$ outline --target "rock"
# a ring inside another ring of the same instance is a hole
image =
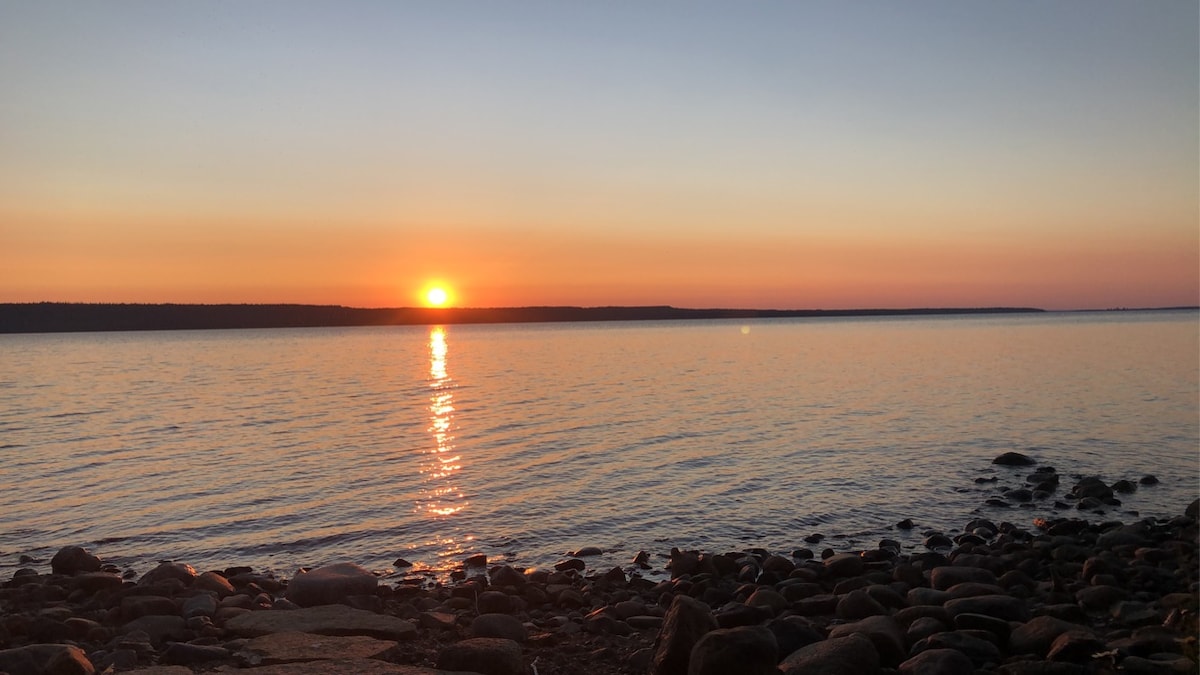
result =
[[[902,530],[912,530],[915,526],[914,522],[909,518],[906,518],[894,524],[896,528]]]
[[[704,635],[694,646],[690,655],[688,675],[725,675],[732,673],[747,675],[778,675],[776,664],[778,660],[776,640],[773,633],[764,626],[755,626],[714,630]]]
[[[889,667],[894,667],[904,660],[907,655],[905,637],[896,621],[891,616],[873,616],[855,622],[833,626],[829,634],[829,638],[839,638],[854,634],[862,634],[869,638],[876,649],[881,665]]]
[[[195,571],[190,565],[169,561],[163,561],[156,567],[142,576],[138,581],[138,586],[150,585],[171,580],[179,581],[185,586],[190,586],[195,580],[197,576]]]
[[[579,557],[598,556],[603,554],[603,550],[599,547],[593,546],[587,546],[576,550],[578,551],[568,552],[568,556]]]
[[[945,591],[961,583],[969,582],[996,585],[998,581],[994,573],[988,570],[974,567],[942,566],[933,569],[930,574],[930,584],[934,589]]]
[[[456,628],[457,624],[457,618],[454,614],[439,612],[421,612],[418,617],[418,621],[422,627],[437,630],[450,630]]]
[[[745,604],[751,606],[768,608],[773,614],[777,614],[790,607],[790,602],[777,592],[769,588],[759,588],[746,599]]]
[[[842,638],[829,639],[806,646],[784,658],[778,665],[780,671],[785,675],[877,675],[880,671],[879,657],[871,640],[864,635],[856,633]]]
[[[1104,501],[1113,497],[1113,490],[1098,477],[1086,477],[1079,480],[1071,491],[1076,499],[1081,499],[1089,498]]]
[[[981,614],[962,613],[954,616],[954,625],[956,629],[965,630],[983,630],[995,635],[1000,644],[1006,644],[1012,629],[1011,623],[995,617]]]
[[[525,675],[526,671],[522,659],[520,645],[514,641],[497,638],[470,638],[443,648],[438,657],[436,664],[437,669],[475,672],[484,675]]]
[[[453,673],[427,668],[395,664],[373,659],[336,658],[309,662],[298,662],[227,671],[239,675],[469,675],[465,673]],[[121,673],[121,675],[139,675],[142,671],[135,673]]]
[[[216,614],[217,608],[217,602],[215,597],[207,593],[204,593],[185,599],[181,608],[180,613],[186,620],[198,616],[212,617]]]
[[[169,643],[160,658],[161,663],[176,665],[196,665],[229,659],[232,655],[228,649],[214,645],[201,645],[178,642]]]
[[[487,558],[486,554],[479,553],[471,555],[464,559],[462,564],[464,568],[475,567],[487,567]]]
[[[100,570],[103,564],[101,560],[80,546],[67,546],[60,549],[51,559],[51,566],[53,574],[73,575],[80,572],[96,572]]]
[[[744,626],[757,625],[773,618],[774,613],[770,608],[743,604],[733,604],[716,613],[714,617],[719,628],[723,629]]]
[[[340,605],[322,605],[315,607],[284,611],[272,610],[252,612],[233,617],[225,625],[226,629],[240,637],[253,637],[284,632],[299,632],[338,636],[351,635],[364,635],[381,639],[398,640],[408,640],[416,637],[416,629],[411,623],[393,616],[384,615]]]
[[[568,571],[569,570],[582,571],[586,569],[586,564],[583,560],[576,558],[571,558],[559,562],[554,565],[555,570],[562,572]]]
[[[1076,600],[1080,606],[1089,611],[1106,612],[1114,605],[1128,597],[1128,592],[1118,587],[1106,585],[1097,585],[1082,588],[1075,594]]]
[[[376,658],[398,644],[394,641],[382,640],[366,636],[334,636],[295,632],[283,632],[256,637],[246,642],[239,655],[249,665],[267,665],[302,662],[323,659],[335,654],[340,658]]]
[[[910,589],[906,596],[906,600],[910,606],[942,606],[951,599],[950,592],[930,588],[918,587]]]
[[[974,675],[975,667],[971,659],[961,652],[954,649],[942,648],[936,648],[923,651],[900,664],[899,669],[900,675]]]
[[[34,644],[12,649],[0,650],[0,671],[15,675],[92,675],[97,671],[82,650],[72,645],[54,644]]]
[[[1008,466],[1030,466],[1036,464],[1036,460],[1028,456],[1018,452],[1005,452],[998,456],[992,460],[993,464]]]
[[[1009,639],[1009,651],[1014,654],[1034,654],[1040,657],[1045,657],[1054,641],[1060,635],[1071,630],[1086,630],[1083,626],[1050,616],[1039,616],[1033,618],[1022,625],[1012,630]]]
[[[522,622],[517,618],[507,614],[497,613],[488,613],[477,616],[470,625],[469,631],[470,637],[483,638],[502,638],[521,643],[525,642],[528,637],[527,630]]]
[[[796,616],[789,616],[770,621],[766,626],[775,636],[779,654],[789,654],[803,647],[823,640],[824,636],[811,625],[806,619]]]
[[[1139,479],[1139,483],[1146,486],[1155,485],[1159,483],[1159,481],[1156,476],[1152,475],[1145,475]]]
[[[1200,498],[1192,501],[1186,508],[1184,513],[1185,517],[1196,521],[1200,516]]]
[[[850,621],[861,619],[866,617],[887,614],[887,610],[864,590],[860,589],[848,593],[839,600],[834,614],[839,619]]]
[[[911,652],[915,655],[930,649],[952,649],[960,652],[967,656],[978,668],[988,663],[998,663],[1001,659],[1001,652],[995,644],[987,640],[979,638],[962,631],[949,631],[935,634],[925,638],[913,645]]]
[[[947,630],[947,625],[941,621],[933,617],[920,617],[915,620],[909,625],[905,635],[905,639],[908,644],[914,644],[925,638],[937,633],[943,632]]]
[[[654,656],[652,674],[657,675],[687,675],[691,650],[704,634],[719,628],[707,605],[686,595],[676,595],[665,617],[663,628],[658,637],[658,645]]]
[[[521,572],[508,565],[501,565],[492,569],[490,573],[491,583],[496,586],[507,586],[520,587],[524,586],[527,582],[525,575]]]
[[[485,591],[479,595],[476,601],[479,613],[483,614],[498,613],[506,614],[511,612],[513,608],[513,602],[511,597],[504,593],[497,591]]]
[[[953,599],[945,603],[945,608],[951,617],[961,613],[984,614],[1009,621],[1028,621],[1030,617],[1030,611],[1023,600],[1006,595],[995,594]]]
[[[217,595],[221,599],[237,592],[232,585],[224,576],[216,572],[210,571],[199,575],[192,584],[193,588],[200,590],[209,591]]]
[[[832,576],[837,577],[851,577],[861,575],[866,565],[858,553],[843,553],[833,555],[824,561],[825,570]]]
[[[167,640],[186,641],[192,637],[187,629],[185,620],[179,616],[148,615],[136,619],[122,625],[119,631],[122,635],[137,632],[144,632],[154,644],[160,644]]]
[[[124,582],[119,575],[100,571],[102,572],[95,572],[77,573],[72,580],[73,585],[84,592],[90,594],[102,591],[113,591],[121,588]]]
[[[1119,480],[1111,486],[1113,492],[1124,494],[1129,494],[1135,492],[1137,488],[1137,485],[1131,481],[1127,480]]]
[[[288,584],[286,598],[302,607],[311,607],[345,602],[348,597],[358,595],[375,595],[378,583],[376,577],[368,570],[354,563],[339,563],[298,574]]]
[[[1092,659],[1092,655],[1106,650],[1106,643],[1097,637],[1089,630],[1069,630],[1059,635],[1052,644],[1047,656],[1048,661],[1062,661],[1080,663],[1089,663]]]
[[[176,616],[180,614],[179,608],[171,598],[153,595],[142,595],[140,596],[127,596],[121,599],[120,608],[122,617],[128,620],[150,615],[159,615]]]

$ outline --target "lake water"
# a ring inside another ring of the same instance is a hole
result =
[[[176,559],[207,570],[243,563],[291,577],[296,568],[350,560],[384,572],[401,556],[426,573],[443,572],[474,551],[525,566],[552,565],[569,549],[595,544],[607,552],[590,566],[627,565],[637,551],[666,552],[672,545],[719,552],[757,546],[784,553],[806,546],[803,536],[821,532],[838,551],[873,546],[885,535],[917,547],[923,528],[958,529],[975,513],[1028,526],[1033,517],[1053,513],[1048,502],[1031,509],[985,507],[984,500],[1030,473],[989,464],[1001,451],[1020,450],[1062,472],[1098,474],[1110,481],[1155,473],[1162,484],[1140,489],[1098,520],[1177,515],[1200,491],[1200,321],[1195,311],[948,317],[199,331],[0,336],[0,567],[17,568],[21,554],[46,562],[60,546],[76,543],[123,567],[146,572],[158,559]],[[904,517],[919,524],[911,534],[890,529]],[[998,483],[978,485],[973,479],[994,475]]]

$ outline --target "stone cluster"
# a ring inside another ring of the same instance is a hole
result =
[[[300,573],[287,582],[243,567],[199,573],[186,564],[166,561],[135,580],[80,547],[65,547],[51,559],[49,573],[24,567],[0,588],[0,673],[11,675],[87,675],[100,672],[163,675],[235,671],[252,675],[323,673],[543,675],[570,673],[679,675],[922,674],[990,674],[1197,673],[1199,500],[1176,518],[1125,523],[1069,517],[1035,520],[1028,528],[978,517],[956,532],[927,531],[919,550],[906,550],[895,540],[885,539],[872,549],[840,552],[799,549],[786,556],[759,549],[714,554],[674,549],[664,558],[670,577],[655,581],[638,575],[654,559],[643,552],[625,569],[588,570],[587,559],[599,549],[579,549],[549,570],[525,570],[472,555],[452,582],[430,586],[412,578],[391,585],[357,564],[343,563]]]

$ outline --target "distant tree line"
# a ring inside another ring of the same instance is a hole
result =
[[[982,314],[1041,312],[1033,308],[1006,308],[809,310],[690,309],[663,306],[617,307],[417,308],[366,309],[337,306],[282,304],[124,304],[43,302],[0,304],[0,333],[175,330],[407,325],[503,323],[768,318]]]

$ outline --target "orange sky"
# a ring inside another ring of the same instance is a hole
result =
[[[510,7],[467,3],[474,11],[368,4],[340,13],[334,6],[269,2],[196,8],[133,2],[103,9],[5,5],[0,16],[15,38],[0,45],[0,232],[0,301],[285,302],[380,306],[414,305],[432,278],[445,281],[459,306],[668,304],[687,307],[820,308],[960,306],[1138,307],[1200,304],[1200,52],[1196,4],[1063,3],[1023,5],[1025,12],[928,0],[900,10],[891,4],[768,6],[751,13],[718,3],[701,16],[681,17],[665,9]]]

